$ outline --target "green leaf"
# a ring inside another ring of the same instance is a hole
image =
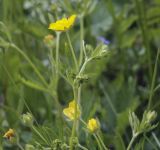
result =
[[[134,22],[137,20],[137,16],[133,15],[128,18],[121,20],[120,24],[118,28],[119,29],[119,33],[121,33],[121,34],[125,32],[133,23]]]
[[[41,85],[37,83],[31,82],[33,81],[28,81],[25,79],[21,77],[19,77],[20,81],[24,84],[29,87],[40,91],[47,92],[47,93],[50,91]]]

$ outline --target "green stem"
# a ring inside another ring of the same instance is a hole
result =
[[[84,71],[86,67],[86,66],[91,59],[86,59],[81,68],[79,72],[79,75],[81,75]]]
[[[158,150],[158,149],[154,143],[145,135],[144,134],[144,139],[146,139],[151,146],[152,146],[154,150]],[[144,148],[143,147],[143,149],[144,149]]]
[[[88,150],[88,149],[79,144],[78,143],[78,147],[82,149],[83,150]]]
[[[73,139],[75,136],[77,127],[78,127],[77,112],[77,107],[75,107],[75,118],[73,124],[71,136],[70,141],[70,150],[73,150]],[[73,86],[74,99],[76,102],[76,104],[80,104],[81,86],[81,84],[79,88],[77,85],[77,80],[75,79]],[[77,72],[78,70],[78,66],[74,51],[73,50],[70,40],[68,33],[67,32],[67,37],[70,44],[70,49],[71,47],[73,57],[75,61],[76,67]],[[81,68],[78,74],[79,75],[81,75],[85,69],[87,64],[91,59],[86,59]]]
[[[158,146],[160,149],[160,142],[156,135],[154,135],[156,134],[152,132],[152,135]]]
[[[82,86],[80,85],[78,89],[78,105],[82,104],[81,103],[81,90]]]
[[[75,107],[75,118],[73,124],[71,136],[70,141],[70,150],[73,150],[73,139],[75,135],[78,123],[78,120],[76,119],[77,117],[77,107]],[[77,80],[75,79],[73,87],[74,99],[76,102],[76,104],[79,104],[80,100],[80,91],[81,93],[80,87],[82,86],[78,87],[77,84]],[[87,64],[90,60],[91,59],[87,59],[82,66],[78,74],[79,75],[81,75],[85,69]]]
[[[17,145],[21,150],[25,150],[24,149],[20,144],[18,141]]]
[[[73,47],[71,43],[70,37],[68,32],[66,32],[67,37],[71,51],[75,65],[76,69],[77,72],[78,70],[78,65],[75,53]]]
[[[55,97],[57,105],[57,110],[58,108],[60,118],[62,119],[62,109],[58,99],[59,99],[58,96],[58,88],[57,90],[58,86],[59,74],[59,50],[60,36],[60,32],[56,32],[56,36],[57,34],[56,39],[56,68],[55,66],[56,70],[56,74],[55,78],[56,82],[55,85],[56,83],[56,93]]]
[[[74,101],[75,99],[76,104],[74,112],[75,112],[74,115],[74,120],[73,124],[72,129],[70,140],[70,145],[69,143],[70,147],[70,150],[73,150],[73,138],[75,137],[77,125],[77,107],[78,101],[77,103],[78,97],[78,87],[75,85],[73,85]]]
[[[60,132],[62,139],[63,137],[63,130],[61,130],[63,127],[63,117],[61,103],[60,105],[58,94],[58,88],[59,74],[60,70],[59,69],[59,51],[60,41],[60,37],[61,33],[60,32],[56,32],[56,53],[55,64],[54,69],[55,67],[55,74],[53,74],[54,78],[53,79],[55,78],[55,89],[56,93],[57,94],[53,95],[51,90],[50,93],[53,98],[53,100],[54,98],[56,102],[56,106],[58,111],[58,115],[56,116],[57,120],[57,123],[62,127],[60,128],[59,129],[59,134]]]
[[[160,84],[158,85],[154,88],[154,93],[160,88]]]
[[[99,140],[97,136],[95,135],[97,134],[93,134],[93,135],[96,140],[98,144],[99,149],[102,150],[103,150]]]
[[[132,138],[127,148],[127,150],[130,150],[133,143],[138,135],[139,134],[133,134]]]
[[[102,145],[104,149],[104,150],[108,150],[108,149],[105,145],[102,139],[99,134],[100,133],[97,133],[97,137],[98,137],[100,142]]]
[[[46,87],[48,87],[48,84],[47,83],[37,68],[32,62],[26,54],[19,48],[15,45],[14,44],[10,44],[10,47],[14,48],[14,49],[22,55],[31,66],[32,67],[34,71],[37,75],[39,78],[40,80],[41,78],[41,80]]]
[[[81,118],[80,117],[80,121],[87,127],[87,123]]]
[[[56,76],[58,76],[59,72],[59,48],[60,36],[60,32],[56,32],[56,36],[57,34],[56,39]]]
[[[151,107],[153,94],[154,92],[155,81],[157,72],[158,62],[159,57],[160,53],[160,49],[158,49],[157,56],[156,55],[156,60],[154,68],[154,70],[152,79],[150,92],[148,106],[148,111]]]
[[[79,66],[81,66],[83,59],[83,47],[84,33],[84,18],[82,14],[80,17],[80,43],[81,41],[80,50],[80,55],[79,62]]]
[[[78,91],[77,102],[78,106],[79,104],[80,109],[81,111],[81,109],[80,105],[81,107],[81,90],[82,86],[81,85],[78,87]],[[77,132],[78,134],[79,126],[79,120],[77,120]],[[78,136],[78,135],[77,134],[77,136]]]

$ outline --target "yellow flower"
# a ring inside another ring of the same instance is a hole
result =
[[[93,118],[89,120],[87,124],[87,127],[90,132],[94,132],[98,130],[99,128],[99,124],[96,119]]]
[[[63,112],[65,116],[66,116],[71,120],[78,119],[80,117],[81,111],[80,113],[80,108],[79,107],[75,101],[74,99],[73,102],[72,100],[69,104],[69,107],[64,109]],[[77,108],[76,112],[77,110],[76,115],[75,117],[75,114],[75,107],[77,107],[76,110]]]
[[[69,28],[70,30],[70,28],[74,23],[76,19],[77,16],[75,15],[73,15],[68,18],[62,18],[62,19],[50,24],[48,29],[54,30],[57,31],[67,31]]]
[[[9,129],[4,135],[3,137],[9,139],[9,140],[16,135],[15,134],[15,133],[13,129]]]

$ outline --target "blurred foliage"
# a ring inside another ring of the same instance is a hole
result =
[[[82,94],[82,100],[83,118],[86,120],[94,116],[98,118],[101,124],[102,133],[101,134],[106,144],[111,149],[124,150],[131,138],[131,131],[128,118],[129,110],[135,111],[138,117],[142,118],[144,110],[146,109],[148,101],[155,60],[160,43],[160,0],[70,0],[42,0],[0,0],[0,130],[1,136],[9,128],[14,128],[20,136],[20,141],[23,146],[27,143],[34,144],[34,140],[37,141],[37,148],[39,143],[43,143],[34,132],[32,136],[29,128],[24,127],[20,119],[20,115],[28,111],[32,113],[39,125],[36,130],[45,135],[50,143],[57,139],[67,142],[65,137],[70,136],[71,128],[70,122],[64,122],[64,137],[59,128],[59,124],[55,122],[57,112],[55,104],[52,97],[47,93],[26,86],[22,81],[33,81],[32,85],[41,83],[28,62],[11,47],[2,47],[2,39],[14,43],[29,57],[44,77],[49,82],[51,70],[50,65],[48,60],[49,52],[47,45],[43,42],[43,38],[48,34],[52,34],[56,40],[56,35],[52,32],[48,30],[48,24],[63,16],[68,16],[74,13],[84,16],[84,42],[96,48],[98,36],[102,36],[110,41],[109,48],[111,53],[110,56],[99,61],[94,61],[88,66],[86,72],[92,77],[83,85]],[[144,136],[142,135],[137,139],[135,149],[138,150],[143,149],[148,150],[155,149],[159,149],[157,144],[155,138],[160,139],[160,125],[156,129]],[[58,85],[58,94],[61,105],[66,106],[73,96],[71,92],[71,88],[63,78],[60,78]],[[156,89],[154,93],[152,107],[158,114],[157,121],[160,120],[159,110],[160,104],[160,60],[158,63],[157,74],[155,83]],[[61,36],[60,47],[60,59],[64,68],[64,72],[66,72],[65,68],[73,63],[67,61],[66,57],[71,57],[65,36]],[[96,150],[96,141],[82,129],[80,133],[80,143],[88,148],[92,150]],[[72,43],[76,49],[76,54],[79,55],[80,27],[78,18],[73,30],[70,31]],[[0,135],[0,144],[7,150],[17,148],[6,142]]]

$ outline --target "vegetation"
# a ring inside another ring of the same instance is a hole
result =
[[[159,123],[160,113],[160,44],[160,0],[54,0],[0,0],[0,136],[0,150],[106,150],[156,150],[160,149],[160,127]]]

